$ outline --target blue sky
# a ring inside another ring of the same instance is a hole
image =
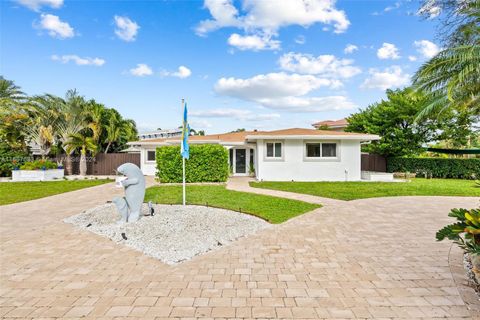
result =
[[[432,12],[432,19],[422,19],[415,14],[419,5],[416,1],[392,1],[274,0],[140,1],[17,0],[0,2],[1,25],[0,52],[0,74],[14,81],[28,94],[51,93],[62,96],[69,89],[76,88],[83,95],[117,109],[126,117],[134,119],[141,131],[158,128],[169,128],[181,125],[181,98],[186,98],[189,107],[191,127],[214,133],[240,128],[255,129],[271,129],[293,127],[309,127],[314,121],[341,118],[384,97],[385,88],[405,87],[419,65],[437,52],[439,47],[434,40],[436,21]]]

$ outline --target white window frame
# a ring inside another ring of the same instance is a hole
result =
[[[146,149],[145,152],[145,163],[155,163],[156,161],[156,149]],[[155,160],[148,160],[148,153],[150,152],[154,152],[155,158]]]
[[[282,140],[269,140],[264,142],[264,153],[263,155],[264,161],[284,161],[285,145],[284,141]],[[270,144],[268,143],[273,143],[274,151],[273,156],[267,156],[267,144]],[[281,153],[281,155],[280,157],[276,157],[275,154],[275,145],[276,143],[280,143],[281,145],[280,149]]]
[[[332,161],[330,162],[340,161],[340,159],[341,141],[321,140],[304,140],[303,143],[303,150],[304,155],[303,157],[304,161],[312,161],[327,162]],[[322,152],[323,144],[336,144],[336,156],[334,157],[326,157],[322,156]],[[311,157],[307,156],[307,144],[320,144],[320,156],[318,157]]]

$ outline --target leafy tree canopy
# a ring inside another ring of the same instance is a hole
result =
[[[359,132],[364,133],[377,134],[381,136],[380,140],[364,146],[364,151],[378,154],[386,156],[400,156],[417,155],[423,150],[422,147],[425,143],[438,139],[438,131],[441,127],[442,121],[435,121],[427,120],[417,123],[415,122],[416,116],[426,102],[426,98],[422,93],[414,92],[410,87],[402,90],[386,90],[387,99],[369,106],[365,109],[347,118],[349,124],[345,130],[351,132]]]

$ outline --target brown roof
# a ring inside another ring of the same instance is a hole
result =
[[[345,119],[340,119],[338,120],[327,120],[318,122],[313,124],[314,127],[326,126],[331,127],[346,126],[348,125],[348,121]]]
[[[245,142],[247,138],[255,140],[255,136],[264,136],[268,137],[281,136],[338,136],[336,137],[345,136],[366,136],[362,133],[340,132],[336,131],[311,129],[306,128],[292,128],[288,129],[267,131],[247,131],[226,133],[201,136],[190,136],[188,141],[195,142],[193,141],[203,142],[203,141],[240,143]],[[170,138],[165,138],[151,139],[134,142],[129,143],[131,144],[144,144],[176,142],[180,142],[181,137],[174,137]]]
[[[273,135],[282,136],[297,136],[295,135],[302,136],[317,136],[315,135],[322,136],[345,136],[366,135],[362,133],[341,132],[326,130],[322,130],[303,128],[291,128],[289,129],[278,130],[270,131],[257,131],[248,135],[251,136],[257,135],[262,136],[275,136]]]

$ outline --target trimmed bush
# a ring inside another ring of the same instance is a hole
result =
[[[228,151],[223,146],[206,144],[204,145],[190,145],[190,159],[186,160],[186,182],[225,182],[229,176]],[[157,170],[157,175],[161,182],[166,183],[178,183],[182,182],[182,159],[179,146],[166,146],[157,148],[156,154]]]
[[[476,158],[467,159],[457,158],[405,158],[396,157],[387,159],[387,172],[411,172],[420,175],[427,175],[436,178],[447,178],[470,179],[480,178],[480,159]]]
[[[58,168],[57,164],[51,161],[47,160],[44,160],[40,159],[42,160],[37,160],[29,162],[25,162],[20,168],[22,170],[39,170],[56,169]]]
[[[27,152],[17,150],[13,150],[5,144],[0,143],[0,177],[7,177],[11,176],[11,170],[17,169],[27,161],[31,159]]]

